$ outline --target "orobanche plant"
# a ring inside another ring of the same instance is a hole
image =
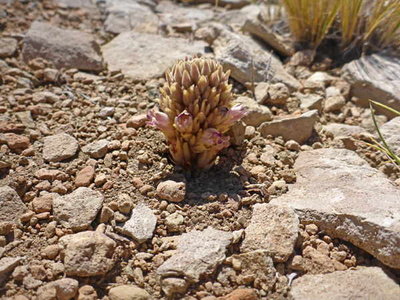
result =
[[[179,61],[170,69],[165,72],[166,82],[161,91],[161,96],[159,101],[160,111],[154,110],[148,112],[149,124],[155,126],[163,132],[168,142],[171,156],[175,163],[186,168],[193,168],[208,169],[213,165],[218,154],[221,150],[229,146],[229,138],[226,134],[231,127],[246,114],[244,107],[232,104],[233,96],[231,91],[232,87],[228,82],[230,71],[224,72],[222,67],[216,60],[205,58],[193,58]]]

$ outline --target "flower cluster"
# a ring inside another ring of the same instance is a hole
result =
[[[214,60],[203,58],[196,58],[180,61],[166,72],[166,84],[161,88],[160,111],[153,110],[148,112],[149,124],[155,126],[163,132],[169,144],[171,156],[175,163],[187,168],[192,167],[206,169],[212,166],[219,152],[229,146],[229,136],[225,135],[235,122],[241,119],[246,113],[245,109],[240,105],[232,106],[232,87],[228,82],[230,71],[224,72],[222,66]]]

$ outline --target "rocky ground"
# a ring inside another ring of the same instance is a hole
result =
[[[0,299],[31,299],[223,299],[227,300],[280,299],[400,299],[400,170],[381,153],[369,146],[375,133],[369,109],[365,108],[365,100],[370,97],[398,107],[400,103],[398,86],[399,60],[373,55],[337,68],[327,57],[318,57],[313,64],[309,52],[295,52],[282,36],[277,36],[259,20],[265,12],[262,5],[250,4],[244,0],[219,0],[220,8],[206,2],[189,6],[169,1],[135,0],[52,0],[34,1],[0,0]],[[178,59],[198,54],[213,56],[232,71],[232,81],[237,100],[248,108],[249,114],[230,132],[233,145],[222,152],[216,166],[205,173],[185,171],[171,163],[162,133],[146,125],[146,112],[157,105],[158,89],[163,83],[162,73]],[[382,114],[377,117],[387,141],[395,151],[400,152],[400,118]]]

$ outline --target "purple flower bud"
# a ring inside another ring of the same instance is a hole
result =
[[[226,115],[227,118],[234,122],[239,120],[247,114],[247,111],[245,107],[239,104],[238,104],[234,106],[229,110],[228,111]]]
[[[213,128],[209,128],[204,131],[201,139],[204,145],[208,148],[213,148],[218,151],[219,151],[229,146],[229,137],[222,134],[217,130]]]
[[[181,132],[191,132],[193,123],[193,119],[191,114],[185,110],[177,116],[175,118],[175,125],[177,130]]]
[[[165,134],[168,136],[172,134],[173,134],[173,128],[169,121],[168,115],[162,112],[153,110],[149,110],[147,114],[148,121],[147,124],[153,126],[154,126],[161,130]]]

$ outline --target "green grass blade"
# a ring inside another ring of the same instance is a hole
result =
[[[400,111],[398,111],[390,107],[379,102],[373,101],[374,100],[369,100],[370,102],[374,104],[391,112],[400,116]]]

